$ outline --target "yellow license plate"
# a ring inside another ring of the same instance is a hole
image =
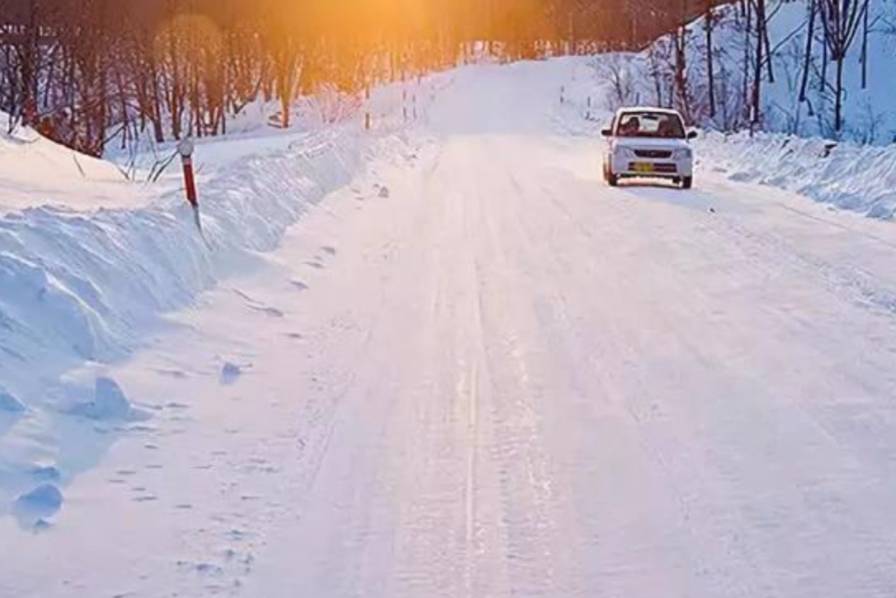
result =
[[[636,172],[649,173],[654,171],[653,165],[649,163],[633,163],[633,170]]]

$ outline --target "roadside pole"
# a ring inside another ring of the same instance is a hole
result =
[[[197,191],[196,188],[192,157],[195,149],[195,144],[191,139],[187,138],[178,143],[177,150],[181,157],[182,162],[186,197],[192,208],[194,213],[194,219],[198,230],[202,235],[202,230]]]
[[[364,124],[365,130],[370,131],[372,123],[371,121],[370,104],[371,95],[370,84],[368,83],[365,88],[365,108],[366,106]]]

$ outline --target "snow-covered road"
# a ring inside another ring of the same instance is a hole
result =
[[[429,112],[430,125],[410,138],[407,149],[374,161],[354,184],[332,195],[293,229],[263,267],[216,290],[116,373],[123,386],[166,399],[151,424],[124,439],[66,492],[65,515],[53,529],[34,536],[0,526],[0,594],[42,596],[195,596],[216,593],[263,597],[741,597],[822,598],[891,596],[896,584],[896,237],[892,225],[835,212],[780,191],[728,182],[704,168],[692,193],[651,185],[609,189],[599,179],[599,141],[560,133],[556,91],[569,72],[539,64],[462,69]],[[243,363],[242,376],[220,379],[213,355]]]

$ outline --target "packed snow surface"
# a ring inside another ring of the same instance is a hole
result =
[[[896,268],[894,224],[820,204],[782,188],[733,180],[726,156],[702,155],[694,192],[648,182],[609,188],[600,181],[601,144],[577,103],[560,100],[560,92],[593,80],[593,70],[579,59],[456,69],[417,122],[401,136],[353,129],[320,145],[309,139],[258,160],[235,160],[205,179],[207,246],[190,228],[189,213],[164,203],[118,212],[67,213],[41,208],[6,217],[0,230],[1,345],[22,357],[0,360],[0,381],[13,409],[0,409],[0,489],[0,596],[51,598],[77,596],[415,597],[606,596],[839,598],[888,596],[896,585]]]

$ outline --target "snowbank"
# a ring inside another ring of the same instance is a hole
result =
[[[10,134],[8,116],[0,111],[0,189],[4,190],[0,196],[0,215],[10,211],[47,204],[64,205],[73,209],[88,209],[100,207],[135,207],[146,204],[150,196],[141,189],[132,187],[115,164],[78,153],[42,137],[29,128],[19,127]]]
[[[176,190],[146,206],[133,209],[96,208],[80,210],[64,205],[33,207],[0,215],[0,404],[0,513],[12,509],[18,513],[32,502],[30,493],[40,481],[37,463],[47,459],[60,471],[63,484],[94,460],[88,456],[110,442],[107,431],[145,416],[116,381],[88,368],[82,379],[67,379],[64,373],[85,363],[107,363],[135,349],[164,312],[183,308],[218,280],[253,264],[253,253],[274,249],[287,228],[328,192],[347,183],[363,164],[363,138],[344,127],[307,135],[279,154],[236,162],[212,176],[204,176],[202,186],[204,239],[196,232],[191,213]],[[41,511],[39,518],[18,518],[36,526],[48,514]],[[22,148],[23,163],[32,157],[30,150]],[[100,165],[107,173],[117,169],[108,163]]]
[[[108,374],[108,364],[129,354],[160,324],[163,314],[191,305],[201,293],[226,277],[258,266],[257,253],[274,250],[289,227],[326,195],[352,181],[371,155],[395,154],[405,147],[403,106],[411,106],[408,116],[420,118],[445,77],[435,76],[423,81],[378,88],[365,108],[374,114],[374,131],[363,132],[363,111],[334,117],[339,122],[304,130],[277,131],[266,128],[234,136],[199,141],[196,156],[203,230],[200,236],[184,198],[176,162],[156,185],[129,182],[115,163],[80,156],[25,129],[0,137],[0,185],[14,190],[0,201],[0,515],[12,511],[25,527],[38,528],[61,506],[64,489],[73,477],[93,466],[119,433],[149,416],[143,403]],[[318,116],[326,119],[339,107],[334,99]],[[173,149],[165,145],[154,148],[149,160]],[[240,373],[226,370],[221,374],[225,382]],[[36,518],[21,514],[37,510]]]
[[[28,404],[28,389],[35,365],[71,360],[108,361],[128,350],[134,342],[135,333],[160,313],[184,306],[216,280],[244,262],[247,252],[273,250],[286,228],[327,192],[347,182],[361,161],[360,138],[336,131],[314,135],[277,157],[251,159],[203,185],[203,221],[207,242],[196,232],[189,207],[175,193],[158,204],[135,210],[100,209],[84,213],[61,207],[29,208],[0,218],[0,321],[5,332],[0,338],[0,351],[9,357],[0,361],[0,378]]]
[[[818,201],[832,204],[840,208],[857,211],[873,218],[892,219],[896,214],[896,145],[884,146],[864,146],[848,143],[835,143],[819,138],[802,138],[778,134],[761,134],[752,139],[746,133],[728,136],[717,133],[709,133],[696,144],[701,168],[724,174],[733,180],[759,183],[794,191]]]

